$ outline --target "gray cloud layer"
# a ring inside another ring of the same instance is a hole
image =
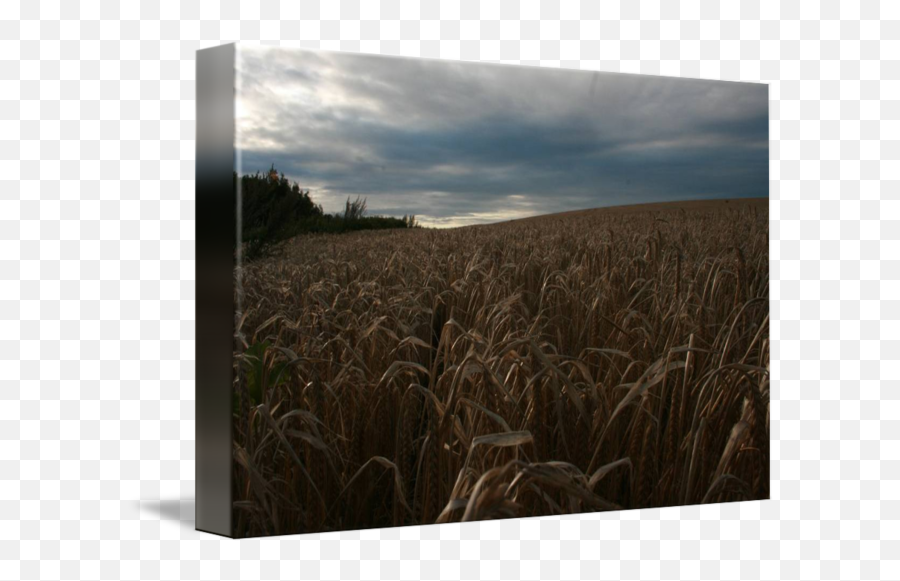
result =
[[[653,201],[768,195],[768,131],[767,86],[761,85],[359,55],[269,48],[242,49],[239,58],[239,144],[243,172],[264,171],[272,164],[311,193],[329,212],[341,208],[347,196],[367,196],[370,212],[393,215],[416,214],[432,225],[459,225],[576,209]]]

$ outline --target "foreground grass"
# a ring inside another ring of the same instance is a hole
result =
[[[401,230],[297,237],[285,245],[280,256],[244,267],[235,350],[234,483],[235,535],[263,535],[769,498],[769,337],[767,200],[654,206],[581,212],[457,230]]]

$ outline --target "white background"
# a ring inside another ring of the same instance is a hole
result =
[[[239,2],[49,2],[4,0],[0,10],[0,404],[0,579],[239,579],[297,578],[766,579],[896,578],[900,577],[898,375],[900,300],[900,4],[893,2],[682,2],[461,2]],[[347,51],[749,81],[769,83],[771,104],[772,500],[764,502],[236,541],[193,532],[195,287],[194,140],[195,50],[238,39]]]

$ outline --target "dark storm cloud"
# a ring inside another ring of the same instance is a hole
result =
[[[618,204],[720,197],[766,196],[768,192],[768,138],[767,93],[766,86],[651,77],[271,49],[242,50],[241,67],[239,138],[243,171],[267,170],[271,164],[304,187],[328,210],[338,210],[347,196],[365,196],[372,212],[397,215],[411,213],[443,226]]]

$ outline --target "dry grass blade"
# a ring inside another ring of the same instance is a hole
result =
[[[498,414],[489,410],[480,404],[466,398],[460,398],[460,403],[478,410],[485,414],[501,427],[503,428],[505,432],[513,432],[508,423]]]
[[[452,513],[457,510],[465,509],[468,504],[468,499],[464,498],[457,498],[455,499],[451,499],[444,508],[438,517],[435,522],[439,524],[448,522]]]
[[[730,462],[747,436],[749,431],[750,426],[748,422],[744,421],[739,421],[732,429],[728,440],[719,461],[714,477],[716,479],[724,473]]]
[[[532,435],[527,431],[517,431],[519,432],[499,433],[479,436],[473,439],[471,444],[471,448],[483,445],[498,447],[506,447],[517,446],[533,442]]]
[[[695,476],[700,464],[701,442],[706,430],[706,419],[702,418],[693,440],[692,452],[690,456],[689,468],[687,474],[687,480],[685,493],[681,503],[688,504],[693,496],[693,484]]]
[[[627,466],[631,472],[634,469],[630,458],[622,458],[622,459],[612,462],[601,467],[594,472],[590,478],[588,485],[588,488],[592,490],[598,482],[604,478],[609,473],[615,469],[620,467]]]
[[[564,492],[567,496],[584,504],[594,510],[616,510],[622,507],[596,495],[584,486],[583,475],[578,471],[574,473],[557,463],[531,463],[524,466],[510,485],[509,489],[522,488],[527,481],[527,486],[538,486],[542,493],[546,494],[545,489],[558,490]],[[544,500],[550,500],[546,496]]]
[[[461,520],[464,522],[489,518],[494,514],[501,511],[507,514],[517,506],[506,498],[508,484],[492,481],[504,474],[509,470],[512,464],[508,464],[503,466],[494,468],[487,471],[479,477],[470,494]]]
[[[330,448],[319,438],[307,432],[298,430],[289,429],[285,431],[285,435],[299,438],[308,443],[315,448],[324,452],[330,453]]]
[[[598,459],[601,448],[606,436],[613,425],[613,421],[638,397],[644,395],[648,390],[662,381],[670,371],[685,367],[685,361],[674,361],[664,364],[662,359],[659,359],[645,371],[643,375],[634,383],[630,387],[628,391],[607,420],[605,428],[601,433],[596,445],[594,454],[589,464],[588,471],[592,469]]]
[[[396,464],[385,458],[380,456],[376,456],[371,458],[361,466],[354,475],[347,483],[341,492],[338,496],[339,500],[344,495],[369,467],[375,464],[379,464],[385,468],[391,470],[394,476],[393,480],[394,486],[395,497],[408,512],[413,513],[412,509],[407,503],[403,489],[401,476]]]
[[[590,425],[590,417],[587,412],[581,399],[580,399],[578,390],[568,377],[555,365],[550,360],[537,345],[534,341],[531,341],[531,350],[546,367],[562,380],[566,387],[565,391],[569,399],[578,411],[580,417],[585,423],[585,425]]]
[[[272,416],[266,404],[260,404],[256,409],[259,414],[265,419],[289,455],[293,460],[309,483],[310,486],[324,507],[324,500],[315,483],[305,467],[303,463],[279,426]]]
[[[394,361],[382,376],[378,383],[380,384],[384,384],[391,380],[396,375],[404,369],[411,369],[419,372],[428,375],[428,370],[422,365],[414,362],[406,361]]]
[[[631,385],[629,390],[617,406],[609,418],[608,425],[630,404],[638,397],[643,395],[647,390],[661,382],[668,372],[685,366],[685,361],[673,361],[663,365],[663,360],[661,359],[652,365],[638,381]]]

